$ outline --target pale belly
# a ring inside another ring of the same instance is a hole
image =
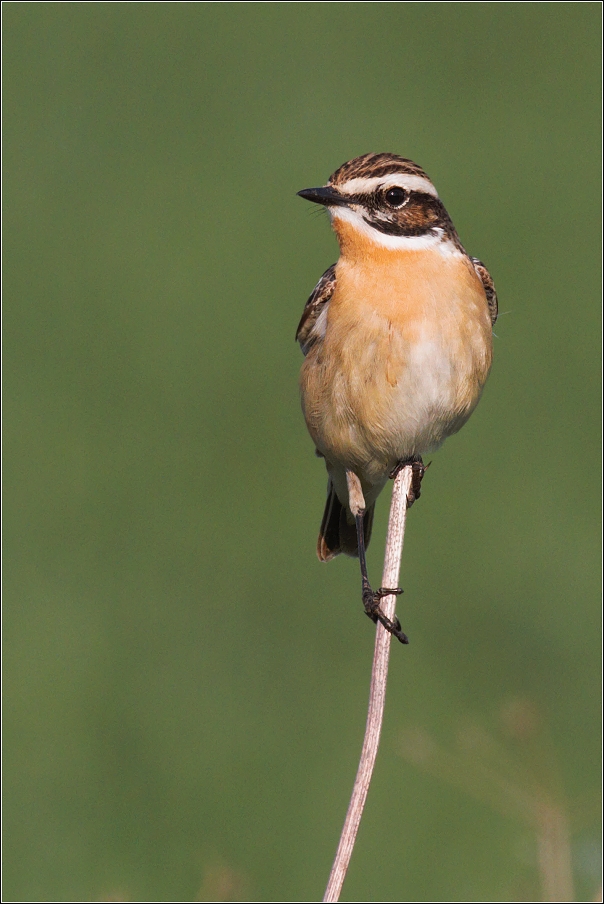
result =
[[[436,449],[465,423],[478,401],[489,371],[491,360],[491,328],[484,295],[477,291],[461,298],[454,296],[435,306],[432,295],[397,319],[377,312],[374,304],[358,305],[350,312],[335,309],[322,341],[309,352],[301,372],[302,405],[309,431],[318,449],[324,456],[330,473],[352,470],[360,477],[365,488],[375,486],[378,492],[398,462]]]

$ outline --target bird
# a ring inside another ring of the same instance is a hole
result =
[[[360,559],[363,604],[367,615],[404,643],[409,641],[397,618],[388,619],[379,602],[387,594],[403,592],[400,588],[372,590],[368,577],[365,551],[370,539],[376,501],[387,481],[406,465],[413,467],[408,507],[418,498],[425,467],[422,457],[436,450],[463,426],[478,403],[492,364],[492,330],[499,311],[494,283],[484,263],[466,252],[431,179],[417,163],[393,153],[366,153],[341,165],[323,186],[300,190],[298,196],[326,208],[340,247],[339,260],[325,271],[306,303],[295,335],[305,356],[299,377],[303,414],[318,456],[324,459],[328,475],[327,497],[317,545],[318,559],[325,563],[341,553]]]

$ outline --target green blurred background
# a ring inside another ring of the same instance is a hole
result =
[[[409,520],[399,612],[412,644],[393,647],[386,719],[378,764],[343,901],[536,900],[541,896],[535,831],[504,804],[506,781],[532,787],[536,777],[570,822],[576,900],[592,900],[597,890],[599,751],[599,3],[4,3],[5,701],[5,900],[321,900],[342,823],[363,737],[374,629],[362,613],[356,562],[342,558],[320,567],[314,552],[326,481],[300,413],[297,384],[301,355],[293,337],[303,304],[319,276],[337,257],[336,239],[295,191],[322,182],[345,160],[369,151],[392,151],[414,159],[431,174],[469,252],[488,262],[500,299],[494,367],[482,401],[468,425],[437,454]],[[369,558],[370,572],[379,580],[388,503],[384,493]],[[490,781],[492,801],[471,783],[484,768],[507,777]]]

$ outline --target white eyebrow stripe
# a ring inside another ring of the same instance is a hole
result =
[[[380,187],[396,186],[411,191],[418,191],[429,195],[438,199],[437,191],[429,179],[411,174],[395,173],[382,177],[356,178],[337,186],[337,190],[343,194],[360,194],[373,192]]]
[[[431,233],[417,236],[397,236],[384,233],[368,224],[360,213],[349,208],[337,206],[328,209],[331,219],[339,219],[347,222],[354,226],[359,232],[374,243],[391,250],[405,250],[409,251],[431,249],[435,250],[444,255],[449,255],[463,257],[464,255],[450,239],[444,237],[442,228],[434,228],[435,235]]]

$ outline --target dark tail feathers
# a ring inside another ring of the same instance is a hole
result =
[[[320,529],[317,547],[317,554],[320,561],[327,562],[339,554],[343,553],[352,557],[358,557],[358,549],[356,527],[356,523],[348,524],[346,509],[340,502],[330,481],[329,480],[326,504]],[[365,546],[368,546],[371,535],[375,506],[374,502],[364,514],[364,528]]]

